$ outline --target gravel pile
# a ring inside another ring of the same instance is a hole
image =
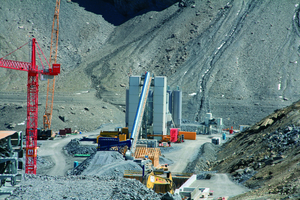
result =
[[[257,173],[257,169],[258,170],[267,166],[277,164],[281,162],[287,157],[283,155],[288,150],[296,146],[300,145],[300,140],[299,136],[300,132],[300,128],[293,125],[291,125],[284,128],[280,128],[273,132],[265,136],[262,141],[269,149],[270,155],[266,155],[260,159],[256,159],[251,155],[247,160],[241,159],[236,163],[232,169],[233,180],[239,183],[244,183]],[[237,169],[233,171],[236,167]]]
[[[162,165],[166,165],[164,164],[170,165],[174,163],[172,160],[168,159],[163,156],[160,156],[159,159],[159,164]]]
[[[132,161],[125,161],[125,160],[121,154],[115,151],[98,151],[93,155],[88,158],[74,169],[70,172],[67,174],[72,175],[88,175],[109,176],[116,176],[123,177],[124,171],[126,170],[130,170],[139,171],[143,169],[136,163]]]
[[[95,146],[91,146],[83,145],[85,146],[80,145],[80,143],[79,139],[73,139],[64,147],[65,151],[66,149],[69,155],[80,154],[92,154],[96,152],[97,150]]]
[[[74,200],[81,199],[99,199],[103,200],[110,199],[116,200],[135,199],[151,199],[155,200],[157,199],[161,199],[161,197],[153,191],[149,189],[137,180],[120,178],[121,177],[110,177],[88,176],[67,176],[61,177],[45,176],[29,175],[25,175],[24,179],[21,184],[8,199],[29,199],[33,200],[48,199],[70,199]]]
[[[245,169],[239,169],[235,171],[232,175],[232,177],[235,182],[243,184],[257,173],[258,172],[254,170],[250,167],[246,167]]]
[[[177,146],[179,145],[175,146],[174,145],[173,147],[172,142],[170,147],[159,147],[161,151],[161,154],[163,154],[177,150],[179,150],[183,147],[181,146]]]
[[[184,171],[186,173],[193,173],[198,174],[202,172],[202,171],[206,171],[210,170],[211,161],[212,163],[214,160],[215,162],[217,153],[220,147],[219,146],[208,142],[208,143],[203,144],[200,149],[196,159],[192,162],[189,163]]]
[[[280,154],[284,153],[287,150],[297,145],[300,145],[300,136],[299,138],[300,131],[300,127],[297,127],[293,125],[289,126],[288,126],[283,129],[279,129],[265,136],[264,141],[265,141],[269,144],[267,144],[271,151],[272,150],[277,152]]]
[[[44,168],[50,168],[54,166],[54,163],[49,160],[51,158],[47,157],[47,160],[45,157],[41,157],[37,155],[37,164],[36,162],[37,166],[37,169]]]

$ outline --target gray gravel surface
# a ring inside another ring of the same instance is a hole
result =
[[[132,161],[125,161],[125,160],[121,154],[115,151],[99,151],[94,154],[88,158],[69,173],[69,174],[74,175],[88,175],[109,176],[116,176],[123,177],[124,171],[127,170],[133,170],[138,171],[142,170],[140,166],[136,163]]]
[[[171,144],[171,147],[160,147],[161,153],[162,154],[174,151],[181,149],[181,146],[172,146],[172,142]]]
[[[166,158],[162,156],[160,156],[159,159],[159,164],[162,165],[166,164],[170,165],[174,163],[171,159]]]
[[[85,146],[80,145],[80,143],[79,139],[73,139],[64,147],[65,151],[66,149],[69,155],[80,154],[94,154],[97,150],[96,146],[94,145],[95,146],[90,145],[92,146],[83,145]]]
[[[16,189],[13,195],[6,199],[29,199],[33,200],[48,199],[70,199],[74,200],[85,199],[104,199],[116,200],[135,199],[139,200],[146,199],[154,199],[152,200],[160,199],[160,196],[153,191],[147,188],[143,184],[136,180],[120,178],[121,177],[116,177],[82,176],[72,176],[58,177],[48,176],[26,175],[19,188]]]
[[[164,7],[156,6],[148,1],[102,1],[61,1],[60,15],[59,56],[57,62],[62,64],[62,71],[56,80],[56,90],[53,117],[53,130],[69,127],[82,131],[93,130],[103,123],[124,121],[125,91],[128,86],[128,75],[138,75],[148,70],[156,75],[164,75],[168,77],[168,84],[173,88],[179,86],[183,91],[183,110],[182,118],[191,121],[203,122],[203,117],[209,110],[215,117],[223,117],[224,126],[238,128],[238,124],[252,124],[273,111],[299,99],[300,94],[297,86],[300,82],[297,77],[299,58],[299,0],[283,1],[268,0],[264,1],[253,0],[237,1],[220,0],[216,1],[186,1],[184,6],[171,0],[151,1]],[[16,49],[33,37],[37,39],[46,56],[49,55],[52,21],[54,12],[55,0],[44,1],[40,0],[13,0],[1,2],[0,18],[4,20],[0,28],[0,57],[4,56]],[[6,69],[0,69],[0,91],[14,93],[14,99],[18,98],[16,92],[26,92],[27,73]],[[25,121],[26,115],[26,95],[19,104],[3,109],[0,125],[1,129],[5,129],[12,124],[24,131],[26,126],[17,124]],[[29,50],[27,46],[6,58],[24,61],[30,61]],[[98,98],[86,98],[79,102],[73,96],[92,89]],[[45,92],[47,87],[45,82],[40,81],[39,91]],[[57,99],[59,92],[61,96],[69,93],[66,99]],[[44,108],[45,96],[41,94],[40,102]],[[124,18],[124,11],[129,12],[130,18]],[[98,103],[86,104],[91,100]],[[134,9],[138,13],[131,13]],[[38,124],[42,124],[41,117]],[[44,115],[40,111],[39,116]]]
[[[37,170],[41,168],[50,168],[54,166],[54,163],[50,161],[52,159],[49,157],[45,157],[37,156]]]
[[[184,172],[189,173],[193,173],[198,174],[203,172],[201,171],[206,171],[210,170],[210,163],[216,160],[216,156],[218,151],[220,148],[220,146],[210,143],[206,143],[201,146],[201,147],[195,160],[189,163],[188,164],[184,171]]]
[[[270,149],[270,150],[275,151],[280,155],[284,153],[287,150],[291,148],[293,148],[300,145],[300,136],[299,138],[300,131],[300,127],[297,127],[293,125],[290,125],[283,128],[280,128],[273,132],[265,136],[264,140],[266,144]]]

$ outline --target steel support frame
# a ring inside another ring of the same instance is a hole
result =
[[[35,43],[35,39],[33,39],[32,42],[32,53],[31,68],[28,72],[27,96],[27,116],[26,139],[26,152],[25,173],[28,174],[36,174],[36,158],[37,136],[38,114],[38,77],[35,52],[36,48]]]

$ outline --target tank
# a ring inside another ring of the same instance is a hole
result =
[[[206,113],[205,122],[206,127],[207,126],[210,125],[210,120],[212,120],[212,113]]]
[[[173,105],[172,106],[173,110],[172,108],[172,117],[176,127],[180,127],[181,125],[182,109],[182,91],[178,90],[176,90],[172,92]]]
[[[168,98],[169,96],[168,101],[168,109],[171,114],[172,112],[172,92],[173,91],[169,90],[166,92],[169,94]]]
[[[226,133],[223,133],[222,135],[222,139],[225,140],[226,140]]]
[[[149,90],[148,98],[147,102],[147,106],[148,105],[146,109],[147,109],[148,114],[147,115],[147,122],[148,124],[146,125],[151,125],[153,122],[153,90]]]
[[[128,123],[129,113],[129,89],[126,89],[126,106],[125,110],[126,108],[125,115],[125,127],[128,127]]]
[[[75,168],[79,165],[78,161],[74,161],[74,168]]]

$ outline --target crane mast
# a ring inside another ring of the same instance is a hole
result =
[[[36,64],[36,52],[37,50],[36,45],[37,43],[35,37],[32,40],[32,46],[31,63],[27,62],[23,62],[3,59],[4,58],[0,58],[0,67],[28,72],[27,91],[27,113],[26,136],[26,154],[25,169],[25,173],[30,174],[36,174],[37,138],[38,113],[38,86],[39,88],[38,79],[38,75],[41,74],[48,76],[57,76],[60,72],[60,64],[53,64],[51,68],[47,69],[39,70]]]
[[[51,67],[51,64],[56,64],[57,60],[58,41],[59,29],[59,16],[60,4],[60,0],[56,0],[56,4],[55,9],[53,20],[51,37],[50,52],[50,57],[49,61]],[[54,95],[55,85],[55,75],[52,79],[48,79],[47,86],[47,93],[46,100],[45,113],[43,117],[43,126],[45,132],[45,130],[49,130],[51,129],[51,125],[53,106]]]

